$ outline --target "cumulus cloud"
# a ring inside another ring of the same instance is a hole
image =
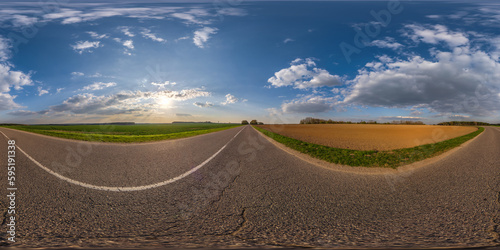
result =
[[[321,87],[326,86],[335,86],[341,84],[341,77],[337,75],[331,75],[327,70],[316,67],[316,63],[310,58],[304,60],[299,58],[297,59],[293,60],[290,67],[282,69],[274,74],[274,76],[268,79],[268,82],[272,84],[270,85],[276,87],[292,86],[298,89],[305,89]]]
[[[81,72],[72,72],[71,75],[74,76],[84,76],[85,74]]]
[[[373,62],[366,65],[350,83],[350,90],[344,99],[345,103],[379,107],[405,107],[418,106],[422,108],[427,108],[431,111],[448,114],[459,113],[482,116],[490,115],[495,111],[500,110],[500,91],[498,83],[500,82],[500,63],[483,51],[472,50],[467,47],[458,47],[449,52],[436,51],[429,60],[416,56],[407,60],[386,59],[382,62]]]
[[[8,93],[13,87],[15,90],[19,90],[23,89],[23,86],[28,86],[33,85],[30,74],[26,74],[20,71],[12,70],[11,66],[4,64],[0,64],[0,110],[7,110],[21,107],[13,101],[16,97]]]
[[[332,97],[326,97],[320,96],[308,95],[293,101],[287,103],[283,103],[281,107],[283,112],[288,113],[320,113],[329,111],[333,108],[334,102],[337,100]]]
[[[125,47],[123,53],[127,55],[132,55],[129,50],[132,50],[136,47],[133,44],[133,40],[127,40],[123,41],[119,38],[113,38],[113,40],[121,44]]]
[[[80,54],[81,54],[84,52],[93,52],[92,49],[101,47],[100,42],[101,41],[96,41],[92,42],[88,41],[79,41],[75,44],[70,46],[72,47],[72,48]]]
[[[0,110],[8,110],[22,107],[20,105],[14,102],[14,99],[18,96],[13,96],[8,93],[0,93]]]
[[[38,91],[38,96],[41,96],[45,94],[48,94],[49,92],[48,90],[44,90],[40,85],[37,89]]]
[[[423,42],[436,45],[441,42],[443,42],[452,48],[459,46],[466,45],[469,43],[469,39],[465,33],[459,32],[450,31],[446,26],[442,25],[425,26],[414,24],[409,24],[404,27],[410,31],[404,34],[409,37],[416,42]]]
[[[162,38],[158,37],[150,31],[152,30],[146,29],[142,29],[144,30],[140,33],[142,34],[144,38],[147,38],[157,42],[163,43],[167,41],[166,40]]]
[[[151,85],[158,86],[160,89],[165,87],[166,86],[173,86],[177,84],[176,82],[165,81],[163,82],[151,82]]]
[[[228,94],[224,97],[226,97],[226,101],[222,102],[222,105],[225,105],[235,103],[239,101],[240,100],[233,95],[229,94]]]
[[[131,40],[127,40],[123,42],[123,46],[124,46],[129,49],[134,49],[133,41]]]
[[[196,102],[192,104],[194,105],[201,108],[206,108],[213,107],[214,105],[213,103],[206,101],[208,102],[202,103],[204,102]]]
[[[96,39],[110,38],[109,37],[107,34],[99,34],[95,32],[91,31],[86,32],[93,38]]]
[[[194,33],[193,41],[196,46],[200,48],[204,48],[205,44],[211,36],[212,35],[216,34],[218,29],[217,28],[205,27],[204,28],[197,30]]]
[[[95,90],[99,90],[110,87],[113,87],[117,85],[115,82],[110,82],[106,83],[100,82],[93,82],[95,83],[85,86],[81,89],[79,90],[88,90],[92,91]]]
[[[67,112],[75,114],[98,114],[102,115],[123,114],[152,111],[158,107],[158,103],[164,102],[165,99],[168,99],[178,101],[182,101],[210,95],[210,93],[196,88],[177,91],[163,91],[153,92],[131,91],[123,91],[115,94],[98,96],[90,93],[79,94],[71,97],[62,102],[61,104],[52,106],[49,108],[48,112]]]
[[[387,37],[383,40],[374,40],[367,45],[372,46],[373,46],[381,48],[386,48],[396,50],[402,47],[403,45],[400,43],[396,42],[394,38],[388,37]]]
[[[13,26],[16,27],[20,27],[31,26],[38,22],[38,18],[34,17],[30,17],[25,15],[14,14],[16,15],[13,15],[11,21]]]
[[[135,37],[135,34],[131,32],[129,27],[123,26],[118,28],[120,29],[119,30],[125,35],[129,37]]]

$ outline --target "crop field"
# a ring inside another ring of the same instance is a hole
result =
[[[357,150],[376,150],[380,151],[407,148],[438,142],[465,135],[477,130],[477,127],[445,126],[417,125],[380,125],[358,124],[307,124],[303,125],[263,125],[259,127],[281,135],[306,142],[330,147]]]
[[[406,138],[411,143],[408,138],[413,139],[415,144],[419,144],[418,146],[387,150],[380,150],[376,149],[368,150],[359,150],[344,148],[327,146],[296,139],[291,136],[297,137],[297,133],[307,140],[310,141],[314,140],[328,142],[322,136],[332,139],[334,133],[327,129],[330,126],[321,124],[322,125],[281,125],[253,126],[259,131],[265,135],[282,144],[301,153],[332,163],[353,166],[378,167],[385,167],[394,168],[436,156],[456,147],[484,132],[484,127],[465,127],[473,132],[449,139],[443,139],[454,134],[449,132],[455,130],[452,127],[450,131],[439,127],[434,127],[428,138],[424,135],[429,135],[429,131],[419,134],[414,132],[420,130],[417,128],[406,128],[407,133],[413,131],[413,137],[406,137],[396,136],[399,134],[386,133],[372,139],[369,144],[361,137],[368,134],[369,129],[361,130],[365,125],[358,127],[360,125],[345,125],[350,127],[350,137],[357,138],[356,142],[365,146],[369,145],[373,148],[382,148],[377,146],[377,143],[386,142],[385,136],[395,141],[392,143],[398,143],[397,140]],[[290,127],[303,127],[302,133],[299,129],[296,134],[291,134],[290,137],[282,135],[285,130]],[[457,127],[456,130],[460,131],[464,130],[464,127]],[[280,134],[272,132],[270,130],[280,131]],[[385,126],[383,125],[367,125],[370,126]],[[323,132],[321,126],[326,126]],[[337,138],[344,136],[344,134],[340,134]],[[392,125],[398,127],[404,125]],[[346,145],[336,144],[346,147]],[[303,126],[310,127],[305,129]],[[409,125],[413,127],[418,125]],[[337,127],[340,125],[332,125]]]
[[[172,124],[145,124],[123,125],[101,124],[103,125],[24,125],[4,126],[4,127],[63,138],[90,141],[113,142],[142,142],[163,140],[170,139],[176,139],[214,132],[239,126],[241,126],[236,124],[202,123],[176,123]]]

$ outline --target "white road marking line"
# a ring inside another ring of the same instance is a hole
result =
[[[225,147],[241,133],[246,127],[246,126],[242,129],[221,148],[214,154],[209,158],[197,166],[182,174],[178,176],[165,181],[149,185],[140,186],[134,187],[118,187],[98,186],[74,180],[59,174],[44,166],[40,163],[34,159],[18,146],[16,144],[16,148],[24,154],[28,158],[36,164],[37,166],[56,177],[72,184],[92,189],[106,191],[112,191],[116,192],[125,191],[140,191],[159,187],[175,182],[184,178],[195,172],[201,168],[209,162],[225,149]],[[8,139],[6,140],[11,140],[1,130],[0,133]]]

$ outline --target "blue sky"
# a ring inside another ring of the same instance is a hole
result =
[[[429,124],[451,120],[476,120],[500,123],[500,5],[494,2],[424,1],[307,1],[242,1],[228,0],[188,2],[162,1],[90,1],[82,2],[59,0],[55,1],[1,1],[0,9],[0,122],[53,123],[130,121],[139,122],[205,121],[238,122],[244,119],[256,119],[269,123],[295,123],[308,116],[337,120],[375,120],[381,122],[396,120],[421,120]]]

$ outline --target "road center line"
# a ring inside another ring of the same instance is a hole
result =
[[[224,150],[226,146],[240,134],[246,127],[246,126],[242,129],[222,147],[219,150],[206,160],[197,166],[182,174],[176,177],[169,179],[165,181],[153,184],[141,186],[131,187],[118,187],[98,186],[74,180],[59,174],[44,166],[40,163],[34,159],[18,146],[17,145],[17,149],[22,152],[25,156],[35,163],[36,165],[50,174],[60,179],[68,182],[72,184],[92,189],[106,191],[112,191],[116,192],[125,191],[140,191],[159,187],[175,182],[184,178],[190,175],[198,170],[204,166]],[[7,141],[11,139],[1,131],[0,132],[1,134],[7,138]]]

